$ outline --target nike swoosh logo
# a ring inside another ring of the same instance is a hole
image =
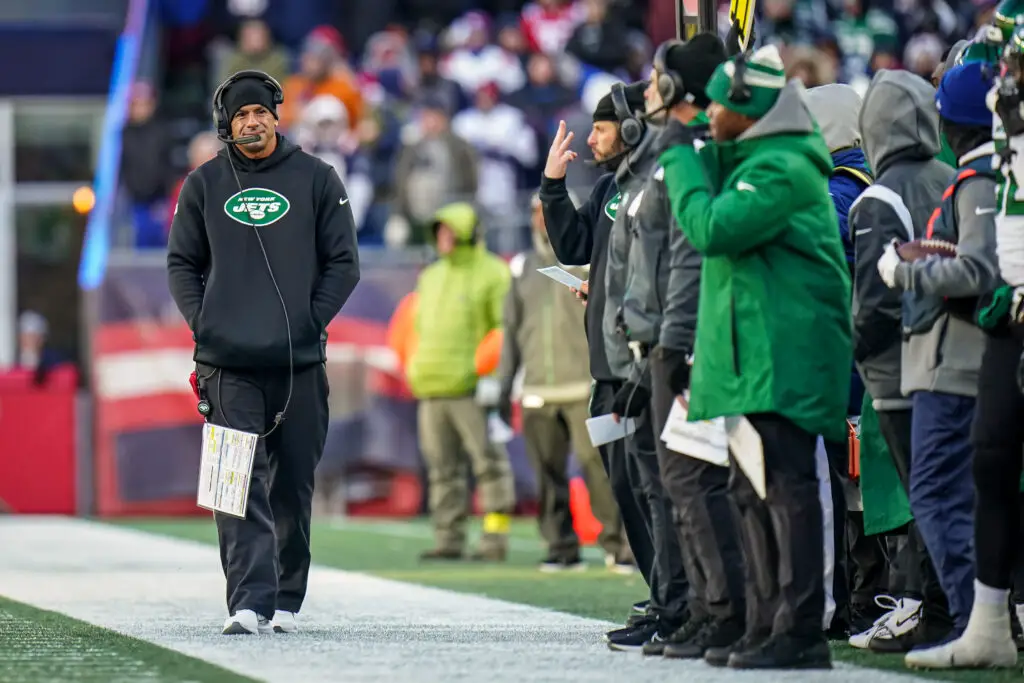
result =
[[[737,191],[743,191],[756,192],[756,187],[744,181],[738,181],[736,187]]]
[[[863,229],[855,231],[855,236],[857,236],[865,234],[872,232],[873,228],[866,228],[868,229]]]
[[[343,206],[348,203],[349,199],[350,198],[344,197],[339,200],[339,205]]]
[[[982,215],[991,214],[995,213],[996,209],[994,208],[983,209],[979,207],[980,208],[976,208],[975,214],[980,216]]]

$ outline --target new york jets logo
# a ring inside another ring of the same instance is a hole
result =
[[[263,188],[250,188],[233,195],[227,200],[224,206],[225,213],[235,220],[245,225],[266,226],[276,222],[286,215],[290,208],[290,202],[286,197],[274,191]]]
[[[615,220],[621,199],[621,193],[616,193],[607,203],[604,209],[607,215],[613,220]]]

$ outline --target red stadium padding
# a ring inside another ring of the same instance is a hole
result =
[[[0,490],[0,507],[10,512],[30,514],[74,514],[76,510],[76,397],[78,377],[73,366],[54,369],[48,376],[44,385],[37,387],[32,384],[33,372],[18,370],[0,374]]]

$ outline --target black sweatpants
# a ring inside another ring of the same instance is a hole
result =
[[[900,569],[905,572],[904,596],[923,601],[929,619],[949,621],[948,603],[923,540],[915,522],[911,521],[907,526],[907,545],[900,563]],[[881,410],[877,412],[880,431],[887,445],[902,485],[909,498],[912,443],[912,410]]]
[[[242,519],[215,513],[222,565],[227,583],[227,606],[231,615],[246,608],[271,619],[276,609],[298,613],[305,597],[310,561],[310,529],[315,469],[322,455],[328,426],[328,384],[324,365],[319,364],[294,371],[292,397],[283,421],[271,434],[257,442],[246,517]],[[198,365],[199,384],[212,406],[209,422],[247,432],[263,434],[270,430],[274,417],[286,404],[290,372],[286,369],[243,371],[219,369]]]
[[[664,620],[669,628],[687,619],[689,584],[683,564],[679,535],[673,520],[672,505],[663,486],[659,469],[651,414],[648,407],[636,421],[637,427],[633,435],[601,447],[602,458],[607,469],[612,490],[621,512],[625,532],[639,568],[650,588],[651,612]],[[610,414],[615,394],[620,386],[616,383],[596,382],[591,403],[591,416]]]
[[[1024,438],[1024,398],[1017,383],[1017,370],[1022,351],[1022,342],[1013,337],[987,335],[979,379],[979,388],[971,436],[975,454],[973,466],[976,491],[975,514],[975,542],[977,579],[984,585],[1001,589],[1010,589],[1016,566],[1020,536],[1020,484]]]
[[[669,450],[660,437],[668,418],[675,397],[666,383],[667,374],[656,350],[650,354],[652,385],[651,409],[654,419],[657,452],[664,488],[679,514],[683,562],[692,587],[690,611],[694,617],[710,616],[716,619],[743,622],[745,614],[743,559],[737,527],[737,514],[728,494],[729,468],[719,466]]]
[[[804,642],[817,642],[824,638],[822,627],[825,606],[822,509],[819,494],[815,452],[817,436],[802,429],[776,413],[746,415],[747,419],[758,433],[762,442],[765,468],[766,500],[761,500],[731,453],[729,492],[739,511],[741,537],[746,569],[746,633],[756,641],[772,636],[787,635]]]

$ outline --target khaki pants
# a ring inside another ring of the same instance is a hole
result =
[[[542,407],[523,410],[523,427],[526,449],[538,480],[539,528],[552,556],[571,557],[579,552],[579,540],[574,530],[570,506],[569,478],[567,474],[570,446],[575,450],[589,494],[591,506],[595,516],[602,524],[599,542],[606,552],[618,556],[623,546],[621,518],[599,452],[591,444],[585,423],[589,416],[588,400],[564,404],[547,404]]]
[[[420,400],[418,406],[418,427],[420,447],[427,465],[429,486],[429,505],[435,529],[437,549],[463,551],[469,500],[467,470],[470,464],[478,488],[484,513],[512,514],[515,503],[514,482],[507,452],[503,446],[489,443],[486,411],[471,397],[459,398],[434,398]],[[505,535],[484,534],[480,549],[508,543]]]

